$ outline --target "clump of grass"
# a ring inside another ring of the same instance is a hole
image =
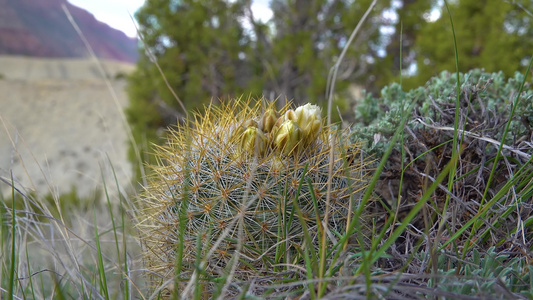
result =
[[[96,203],[89,209],[84,209],[70,205],[65,207],[57,206],[59,196],[52,203],[45,197],[27,195],[13,186],[13,194],[7,199],[1,199],[0,216],[0,247],[1,251],[0,262],[0,294],[3,299],[20,299],[24,298],[41,299],[90,299],[94,298],[117,299],[131,299],[142,294],[139,289],[143,284],[138,275],[132,272],[136,267],[135,253],[141,251],[133,236],[126,209],[130,204],[125,198],[117,202],[106,193],[106,203]],[[95,216],[92,223],[88,215]]]

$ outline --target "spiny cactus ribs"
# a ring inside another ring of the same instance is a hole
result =
[[[309,104],[291,110],[288,105],[278,111],[273,103],[266,105],[259,101],[255,105],[252,100],[236,100],[220,105],[207,107],[203,116],[197,114],[191,123],[170,130],[168,145],[156,149],[160,161],[141,199],[144,210],[139,226],[146,249],[146,261],[150,270],[168,279],[175,275],[177,246],[183,246],[184,250],[180,279],[191,275],[196,261],[205,257],[224,230],[230,230],[208,260],[204,274],[220,276],[237,248],[238,240],[242,242],[240,261],[235,275],[244,278],[266,272],[271,265],[282,262],[299,263],[293,261],[297,249],[304,247],[302,218],[316,244],[319,223],[325,212],[330,160],[332,165],[329,217],[329,231],[343,233],[350,209],[354,208],[360,191],[364,185],[363,165],[359,159],[358,145],[349,143],[345,132],[324,126],[319,107]],[[310,179],[312,190],[305,179],[298,194],[298,188],[303,175]],[[180,229],[180,214],[185,225]],[[297,216],[298,207],[304,218]]]

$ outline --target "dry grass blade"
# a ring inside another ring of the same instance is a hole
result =
[[[129,141],[133,148],[136,158],[137,162],[141,164],[142,160],[140,154],[137,144],[135,141],[131,127],[127,120],[126,116],[119,102],[115,89],[114,89],[102,64],[96,55],[93,49],[83,33],[77,24],[69,10],[65,4],[62,4],[61,6],[70,23],[77,33],[82,40],[84,44],[92,59],[96,65],[103,78],[109,92],[112,98],[117,109],[120,113],[121,119],[123,126],[126,131],[128,135]],[[146,174],[142,165],[139,169],[142,175],[141,178],[142,179],[146,178]]]
[[[489,137],[479,135],[479,134],[467,131],[461,129],[457,129],[459,135],[460,134],[477,139],[488,142],[494,145],[499,147],[501,144],[503,149],[508,150],[528,160],[532,157],[530,155],[512,147],[504,144],[502,146],[502,143]],[[416,121],[424,125],[424,126],[438,130],[450,131],[454,131],[455,129],[451,127],[441,126],[436,126],[428,124],[421,119],[416,117],[415,121]]]
[[[166,85],[168,89],[172,94],[174,98],[178,103],[187,119],[189,118],[189,114],[183,103],[168,81],[165,75],[156,58],[148,47],[145,47],[146,54],[149,56],[151,62],[153,62],[157,68]],[[145,41],[144,43],[144,38],[142,34],[139,30],[135,21],[131,15],[130,13],[130,17],[132,21],[132,22],[135,26],[138,35],[142,42],[146,45]]]

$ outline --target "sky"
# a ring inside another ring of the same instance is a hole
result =
[[[133,15],[138,8],[142,6],[145,0],[67,0],[72,4],[87,10],[95,16],[95,18],[102,22],[106,23],[113,28],[121,30],[129,36],[134,38],[136,35],[136,30],[130,15]]]
[[[145,0],[68,0],[71,4],[85,9],[94,15],[96,19],[105,23],[114,28],[122,31],[131,37],[136,37],[136,29],[130,16],[130,14],[133,16],[136,10],[142,6]],[[252,9],[254,13],[254,17],[266,21],[272,16],[272,13],[268,7],[269,0],[253,0]]]

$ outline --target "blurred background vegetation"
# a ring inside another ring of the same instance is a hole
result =
[[[138,68],[129,78],[130,107],[127,113],[137,141],[144,150],[149,143],[163,141],[162,129],[184,118],[184,112],[170,91],[153,61],[158,62],[170,85],[183,102],[187,110],[197,110],[207,103],[240,96],[265,97],[269,99],[292,100],[297,103],[309,102],[325,106],[327,77],[353,30],[372,1],[368,0],[273,0],[268,3],[273,16],[268,20],[262,20],[253,14],[253,0],[147,0],[144,6],[135,14],[143,40]],[[362,91],[377,93],[385,86],[402,78],[404,91],[424,84],[427,80],[444,70],[455,71],[455,58],[450,17],[442,0],[389,0],[379,1],[343,60],[335,88],[335,104],[345,120],[352,121],[355,115],[353,108]],[[521,0],[449,0],[449,5],[457,39],[460,72],[465,72],[474,68],[482,68],[489,72],[503,71],[506,76],[512,76],[515,71],[525,69],[533,43],[533,1]]]

